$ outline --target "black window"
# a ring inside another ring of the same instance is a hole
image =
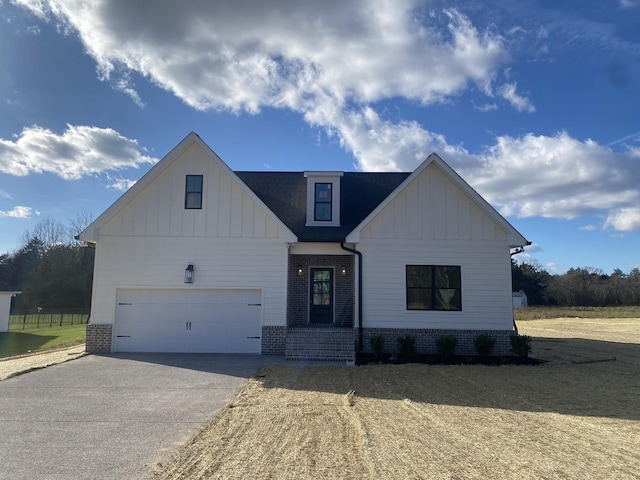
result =
[[[408,310],[434,310],[457,311],[462,310],[461,303],[461,274],[459,266],[413,265],[406,265],[406,304]]]
[[[201,209],[202,207],[203,179],[203,175],[186,175],[185,209]]]
[[[332,183],[316,183],[315,186],[314,209],[314,221],[332,221]]]

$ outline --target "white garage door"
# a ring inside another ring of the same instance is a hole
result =
[[[196,290],[118,289],[116,302],[115,343],[114,352],[181,352],[204,353],[261,353],[261,290],[234,290],[230,289]]]

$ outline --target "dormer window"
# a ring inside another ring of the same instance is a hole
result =
[[[315,194],[314,217],[314,221],[332,221],[332,183],[315,183]]]
[[[340,182],[343,172],[304,172],[304,175],[307,179],[307,210],[306,225],[311,226],[334,227],[340,226]]]

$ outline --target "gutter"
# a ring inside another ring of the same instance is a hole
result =
[[[354,249],[345,246],[344,241],[340,241],[340,247],[344,250],[358,256],[358,353],[361,353],[363,350],[363,331],[362,296],[362,253]]]

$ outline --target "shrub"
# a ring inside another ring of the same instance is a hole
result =
[[[476,336],[474,340],[474,346],[478,354],[482,356],[491,356],[496,340],[488,334],[483,333]]]
[[[527,357],[531,349],[531,337],[525,335],[513,334],[510,338],[511,347],[512,351],[516,356]]]
[[[436,338],[437,353],[445,357],[451,357],[454,355],[458,342],[457,337],[453,335],[443,335]]]
[[[416,340],[414,336],[407,334],[403,336],[397,338],[399,348],[398,351],[398,356],[403,359],[408,360],[412,360],[416,355],[416,349],[415,344]]]
[[[372,349],[376,357],[381,357],[384,347],[385,339],[382,334],[375,334],[370,337],[369,342]]]

